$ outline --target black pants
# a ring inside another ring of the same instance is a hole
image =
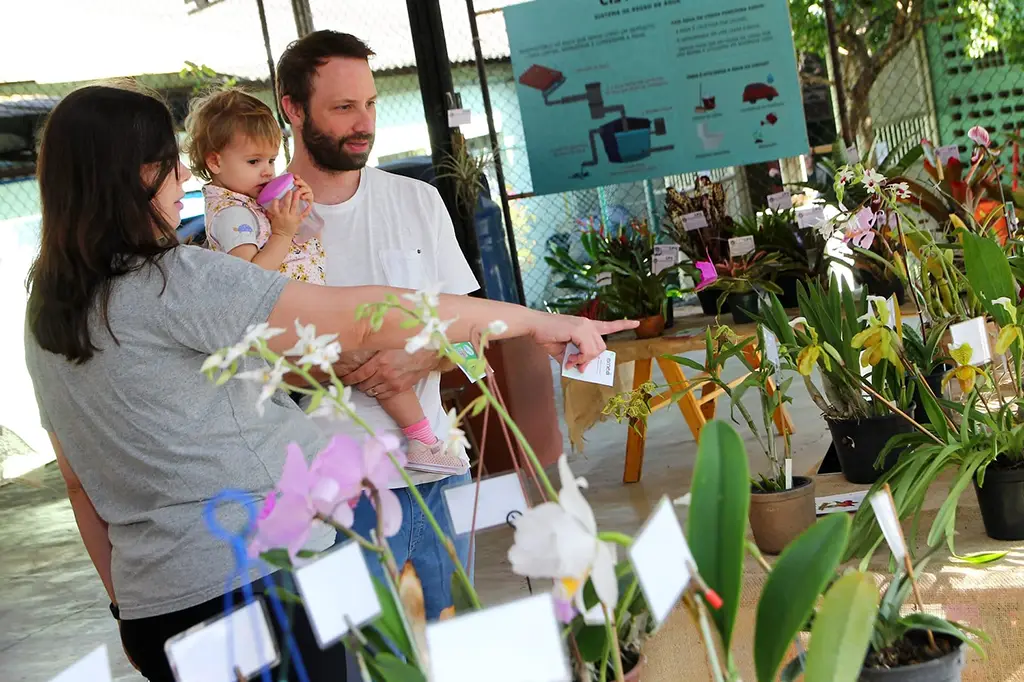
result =
[[[120,621],[121,638],[127,653],[139,668],[143,676],[152,682],[175,682],[163,646],[167,640],[201,622],[224,613],[224,597],[220,596],[202,604],[183,610],[154,617]],[[285,603],[281,605],[288,616],[292,632],[311,682],[346,682],[346,657],[344,645],[339,642],[325,650],[319,648],[304,608],[300,605]],[[283,661],[290,659],[281,625],[267,601],[266,608]],[[240,589],[231,593],[234,604],[245,603]],[[289,662],[288,680],[294,682],[298,680],[293,663]],[[257,581],[252,587],[258,598],[268,600],[260,595],[263,589],[262,581]]]

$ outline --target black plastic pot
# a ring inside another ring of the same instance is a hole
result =
[[[826,416],[826,421],[831,433],[844,478],[853,483],[864,484],[873,483],[886,471],[896,464],[900,451],[894,451],[888,454],[881,468],[875,469],[874,462],[891,437],[901,433],[912,432],[914,427],[898,415],[891,414],[859,420],[832,420]]]
[[[928,385],[937,397],[941,397],[942,387],[942,380],[945,374],[951,368],[944,365],[940,365],[928,375],[925,378]],[[915,420],[923,424],[928,423],[928,417],[923,405],[923,401],[919,400],[916,405],[914,415]]]
[[[741,293],[732,293],[728,295],[727,302],[735,324],[744,324],[753,322],[753,320],[747,313],[756,313],[758,310],[758,297],[756,291]]]
[[[887,299],[895,293],[899,306],[905,304],[905,290],[902,281],[895,277],[880,279],[875,277],[871,272],[864,270],[856,270],[856,278],[867,290],[869,294],[882,297]]]
[[[983,487],[978,487],[976,479],[973,480],[986,533],[989,537],[999,540],[1024,540],[1024,468],[1002,469],[992,464],[986,468]]]
[[[778,297],[784,308],[794,308],[798,307],[797,286],[798,278],[791,275],[785,275],[778,278],[777,283],[782,290],[782,294]]]
[[[935,632],[935,639],[945,639],[960,644],[954,650],[942,657],[914,665],[887,669],[883,668],[863,668],[857,682],[960,682],[962,678],[962,672],[966,662],[966,645],[955,638]],[[916,638],[918,633],[914,632],[912,636]]]
[[[697,292],[697,297],[701,305],[702,311],[705,315],[714,316],[720,313],[717,308],[717,302],[721,292],[714,289],[704,289]],[[728,302],[724,302],[721,312],[723,314],[730,312]]]

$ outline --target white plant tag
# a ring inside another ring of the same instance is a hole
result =
[[[163,647],[177,682],[237,682],[236,666],[247,680],[263,669],[274,667],[279,661],[279,652],[268,621],[263,600],[257,599],[251,603],[235,609],[229,613],[204,622],[168,640]]]
[[[371,620],[381,613],[381,607],[361,549],[356,542],[351,541],[324,554],[315,560],[297,569],[294,573],[297,585],[319,646],[324,649],[336,642],[349,632],[349,621],[357,627]]]
[[[514,516],[526,512],[529,507],[518,473],[513,472],[483,479],[479,482],[479,496],[476,481],[444,489],[444,497],[455,534],[462,535],[470,532],[473,526],[474,507],[476,506],[476,531],[515,523]]]
[[[616,352],[607,350],[602,352],[598,357],[593,359],[587,366],[585,370],[581,372],[578,367],[568,367],[568,356],[579,353],[579,348],[571,342],[566,346],[562,369],[562,377],[607,386],[613,386],[615,374],[615,362]]]
[[[51,680],[51,682],[111,682],[112,678],[107,649],[106,645],[102,645],[66,669]]]
[[[755,243],[753,235],[730,238],[728,242],[730,257],[735,258],[751,253],[755,250]]]
[[[897,318],[897,313],[899,305],[898,300],[895,294],[892,294],[887,301],[888,312],[889,316],[885,325],[896,332]]]
[[[825,216],[823,207],[819,206],[814,206],[804,210],[797,211],[797,222],[799,227],[803,229],[814,228],[825,221]]]
[[[852,512],[858,510],[861,504],[868,491],[859,491],[850,493],[818,497],[815,498],[816,514],[820,516],[825,514],[843,512]]]
[[[467,109],[453,109],[448,111],[448,124],[450,128],[458,127],[470,124],[472,119],[471,110]]]
[[[628,550],[632,565],[656,623],[663,623],[672,611],[691,579],[691,568],[695,563],[684,533],[669,498],[663,496]]]
[[[696,176],[699,178],[704,177],[709,179],[710,181],[711,177],[711,171],[707,170],[700,170],[702,171],[697,171]]]
[[[896,561],[901,564],[908,553],[899,520],[890,495],[884,489],[871,496],[870,503],[886,540]]]
[[[454,618],[429,624],[426,628],[427,647],[429,651],[430,679],[449,682],[571,682],[571,673],[561,635],[561,628],[556,618],[553,597],[549,594],[540,594],[501,605],[469,613]],[[510,651],[520,652],[513,661],[508,658]]]
[[[611,285],[612,281],[612,273],[608,272],[602,272],[597,275],[596,279],[596,283],[598,287],[606,287]]]
[[[958,145],[955,144],[938,147],[935,152],[938,163],[944,167],[951,159],[960,159],[960,151]]]
[[[684,230],[688,231],[692,231],[708,227],[707,219],[702,211],[698,211],[683,215]]]
[[[767,196],[767,206],[774,211],[779,211],[791,209],[793,207],[792,196],[788,191],[781,191],[783,192],[774,193]]]
[[[787,457],[784,461],[785,484],[786,490],[792,489],[793,485],[792,464],[792,459]]]
[[[660,244],[653,247],[652,268],[653,274],[659,274],[664,271],[676,266],[679,260],[680,249],[678,245],[672,244]]]
[[[1019,226],[1019,219],[1015,211],[1015,207],[1013,201],[1007,201],[1004,206],[1004,211],[1008,227],[1011,232]]]
[[[881,165],[888,156],[890,152],[889,144],[884,140],[880,140],[875,143],[875,151],[876,161],[878,165]]]
[[[984,365],[992,360],[992,353],[986,328],[984,317],[978,317],[953,325],[949,327],[953,347],[957,347],[965,343],[970,345],[972,352],[969,364],[977,366]]]
[[[856,144],[853,144],[845,148],[845,154],[847,163],[852,165],[859,163],[861,159],[859,150]]]

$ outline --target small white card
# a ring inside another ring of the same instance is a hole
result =
[[[707,170],[702,170],[697,172],[697,174],[696,174],[698,178],[704,177],[710,179],[711,179],[711,171]]]
[[[813,206],[813,207],[803,210],[797,212],[797,222],[799,227],[803,229],[815,228],[826,220],[823,207],[819,206]]]
[[[455,351],[463,358],[467,360],[475,360],[479,359],[477,352],[471,342],[459,342],[452,344]],[[459,365],[460,369],[471,382],[475,383],[486,376],[486,369],[481,373],[475,375],[468,368]]]
[[[691,578],[691,568],[695,563],[686,540],[685,535],[669,499],[666,495],[659,502],[628,550],[630,559],[646,600],[657,623],[664,622],[683,593]]]
[[[867,491],[854,492],[825,496],[815,498],[816,512],[817,516],[831,513],[856,511],[862,503]]]
[[[765,359],[777,370],[781,368],[780,352],[780,348],[778,340],[774,333],[764,326],[761,326]]]
[[[852,144],[845,149],[845,154],[847,163],[852,165],[859,163],[861,159],[859,150],[856,144]]]
[[[792,196],[788,191],[781,191],[783,192],[774,193],[767,196],[767,206],[774,211],[779,211],[791,209],[793,207]]]
[[[102,645],[66,669],[51,680],[51,682],[111,682],[112,678],[106,644]]]
[[[525,513],[529,507],[518,473],[513,472],[484,479],[479,482],[479,496],[477,492],[478,483],[474,482],[446,488],[443,492],[455,535],[468,534],[473,526],[474,507],[476,507],[476,531],[508,524],[510,515],[514,512]]]
[[[348,620],[357,627],[376,617],[382,610],[361,549],[356,542],[351,541],[322,555],[314,561],[299,568],[294,573],[297,586],[308,614],[314,634],[321,649],[325,649],[339,640],[349,632]]]
[[[596,283],[598,287],[606,287],[611,285],[612,281],[612,273],[608,272],[602,272],[597,275],[596,279]]]
[[[890,152],[889,144],[884,140],[880,140],[875,143],[875,151],[876,161],[878,165],[881,165],[888,156]]]
[[[960,151],[958,145],[953,144],[939,147],[935,150],[935,152],[938,163],[944,167],[952,159],[960,159]]]
[[[470,125],[472,116],[470,109],[453,109],[448,111],[448,121],[449,127],[458,127],[464,125]]]
[[[787,491],[793,487],[792,464],[792,459],[787,457],[784,461],[785,487]]]
[[[897,562],[902,562],[908,553],[896,511],[893,505],[892,498],[884,489],[875,493],[870,499],[870,503],[886,540]]]
[[[588,364],[585,370],[581,372],[578,367],[568,367],[568,356],[579,353],[579,348],[571,342],[566,347],[562,368],[562,377],[607,386],[613,386],[615,374],[615,352],[606,350]]]
[[[177,682],[237,682],[236,667],[247,680],[263,669],[277,665],[279,661],[279,652],[270,627],[263,601],[259,598],[251,603],[235,609],[228,614],[202,623],[168,640],[163,647]]]
[[[969,364],[977,366],[984,365],[992,360],[992,353],[986,328],[984,317],[978,317],[953,325],[949,327],[953,347],[957,347],[965,343],[970,345],[972,352]]]
[[[426,625],[426,636],[432,680],[448,682],[571,682],[571,672],[562,639],[560,626],[556,618],[553,598],[549,593],[534,596]],[[509,659],[509,652],[520,652],[513,659]]]
[[[685,214],[683,217],[684,229],[687,231],[692,231],[708,227],[707,219],[702,211]]]
[[[653,246],[652,268],[653,274],[659,274],[664,271],[674,267],[678,264],[679,260],[680,249],[678,245],[672,244],[662,244]]]
[[[1019,226],[1019,219],[1015,211],[1015,207],[1013,201],[1007,201],[1004,206],[1004,212],[1009,230],[1013,231]]]
[[[755,249],[755,243],[753,234],[745,236],[730,238],[728,242],[730,257],[734,258],[752,253]]]
[[[889,316],[889,318],[886,323],[886,326],[895,331],[897,323],[897,313],[899,306],[898,300],[895,294],[892,294],[887,301],[887,305]]]

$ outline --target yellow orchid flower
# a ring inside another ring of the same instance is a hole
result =
[[[870,326],[858,333],[851,341],[851,346],[856,349],[864,348],[860,358],[861,367],[875,366],[883,360],[889,361],[896,369],[897,373],[902,374],[904,369],[896,351],[897,345],[894,332],[886,326]]]
[[[1005,354],[1013,344],[1022,338],[1021,333],[1021,329],[1017,324],[1012,324],[1001,328],[994,349],[995,353],[999,355]]]
[[[943,389],[952,379],[956,379],[963,393],[970,392],[979,378],[984,381],[984,375],[982,371],[969,363],[973,352],[970,344],[964,343],[958,346],[950,348],[950,354],[958,366],[946,373],[942,382]]]

